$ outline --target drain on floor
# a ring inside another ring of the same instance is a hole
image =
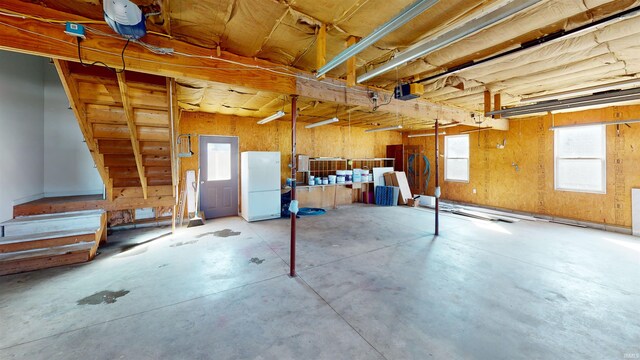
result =
[[[223,230],[212,232],[203,233],[196,236],[197,238],[201,238],[210,235],[212,235],[216,237],[222,237],[224,238],[233,236],[237,236],[241,234],[241,232],[234,232],[233,230],[229,229],[223,229]]]
[[[127,295],[130,291],[126,290],[114,291],[108,291],[104,291],[98,292],[92,295],[77,301],[77,305],[97,305],[102,303],[111,304],[116,302],[118,298]]]
[[[251,259],[249,262],[252,263],[258,264],[258,265],[264,262],[266,260],[264,259],[260,259],[256,257],[252,258]]]

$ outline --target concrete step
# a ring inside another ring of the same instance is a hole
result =
[[[4,237],[33,236],[40,236],[39,234],[63,231],[68,231],[84,229],[94,229],[93,232],[97,231],[101,226],[101,218],[104,213],[104,210],[91,210],[89,211],[81,211],[53,214],[37,215],[18,217],[0,224],[3,228]]]

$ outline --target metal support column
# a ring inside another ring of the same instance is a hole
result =
[[[291,187],[291,197],[292,203],[296,198],[296,175],[297,171],[296,154],[296,133],[297,111],[297,95],[292,95],[291,104],[291,133],[292,139],[291,166],[291,178],[293,179]],[[291,211],[291,225],[290,248],[290,277],[296,277],[295,268],[296,242],[296,218],[297,214]]]
[[[439,199],[440,195],[439,182],[439,143],[438,139],[439,135],[439,122],[436,118],[435,127],[435,137],[434,135],[435,143],[435,203],[435,235],[439,235]]]

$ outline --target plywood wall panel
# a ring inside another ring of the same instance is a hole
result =
[[[290,176],[291,132],[291,126],[290,121],[276,121],[263,125],[255,124],[260,119],[195,112],[184,112],[181,117],[180,134],[235,136],[239,138],[239,151],[280,151],[282,155],[281,177],[283,180]],[[369,158],[386,156],[386,144],[399,144],[403,141],[401,134],[396,132],[364,133],[364,129],[328,125],[311,129],[305,129],[305,123],[298,123],[297,136],[297,153],[313,156],[338,157],[354,157]],[[181,159],[181,174],[190,169],[198,169],[198,136],[193,136],[192,141],[192,150],[196,153],[193,157]]]
[[[625,106],[511,120],[509,131],[488,131],[470,134],[470,183],[444,182],[444,159],[440,160],[442,195],[444,199],[573,219],[627,227],[631,227],[631,188],[640,186],[640,174],[636,164],[640,163],[640,124],[621,125],[619,137],[615,125],[607,126],[607,194],[596,194],[560,191],[554,190],[554,133],[548,129],[553,125],[564,125],[640,118],[640,106]],[[410,138],[404,136],[404,144],[423,145],[434,173],[434,137]],[[426,194],[433,195],[435,181],[433,175]],[[460,132],[455,128],[445,130],[450,135]],[[444,140],[440,137],[441,156],[444,154]],[[504,149],[497,148],[506,138],[506,145]],[[513,163],[519,165],[517,172]]]

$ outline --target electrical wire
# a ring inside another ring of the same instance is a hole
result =
[[[333,87],[346,90],[348,87],[345,85],[322,81],[317,79],[313,76],[306,76],[294,73],[292,70],[282,66],[272,67],[268,67],[257,65],[251,65],[227,59],[210,56],[192,54],[172,51],[172,49],[160,48],[139,40],[134,42],[157,54],[168,55],[172,55],[223,62],[239,66],[241,69],[231,68],[216,68],[216,70],[239,70],[253,69],[313,82],[321,83]],[[53,19],[49,19],[15,12],[6,9],[0,8],[0,15],[26,18],[54,24],[65,24],[69,21]],[[48,39],[67,45],[75,45],[70,42],[57,38],[19,27],[0,21],[0,24],[17,30]],[[119,54],[109,51],[84,46],[84,49],[108,55],[119,56],[124,59],[124,53]],[[188,65],[172,63],[171,65],[177,67],[196,69],[204,69],[211,70],[211,66]],[[108,34],[96,29],[87,26],[86,28],[93,33],[123,40],[123,38],[112,34]],[[167,62],[138,58],[139,62],[163,65]],[[78,21],[72,20],[71,22],[82,24],[104,24],[104,22],[91,20],[83,21]],[[353,88],[349,88],[352,92],[369,93],[369,90]],[[390,103],[392,98],[390,97],[389,101],[383,105]]]
[[[112,71],[117,74],[125,72],[126,68],[126,64],[124,54],[131,40],[127,40],[120,54],[122,62],[122,69],[118,70],[109,66],[101,61],[95,61],[91,64],[87,64],[83,62],[81,54],[81,43],[82,39],[77,37],[77,45],[78,57],[80,62],[82,66],[87,67],[96,65],[100,65]]]

